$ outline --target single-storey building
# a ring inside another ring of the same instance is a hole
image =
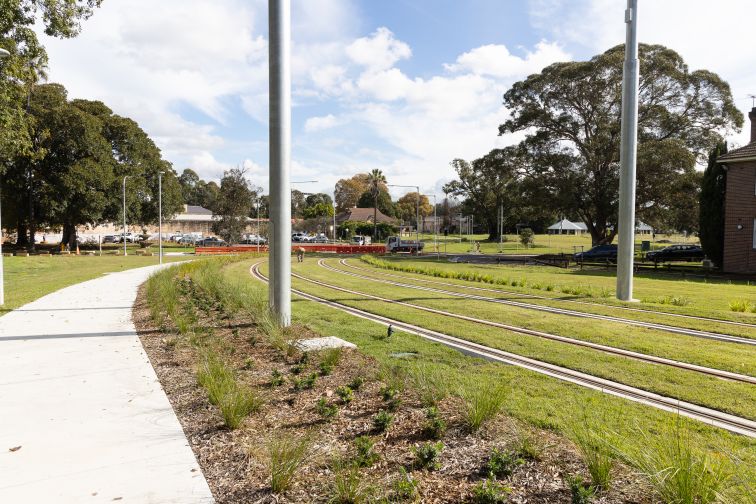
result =
[[[751,124],[750,143],[742,147],[731,151],[716,160],[723,165],[727,173],[725,190],[723,270],[727,272],[742,273],[756,273],[756,106],[748,113]]]
[[[566,219],[562,219],[547,228],[547,234],[557,234],[580,235],[587,232],[587,227],[583,222],[578,223],[572,222]]]

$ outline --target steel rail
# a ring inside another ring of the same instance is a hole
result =
[[[587,341],[530,329],[449,312],[402,301],[398,301],[356,291],[301,276],[297,274],[292,275],[296,277],[329,288],[389,303],[396,304],[448,317],[455,318],[502,329],[521,334],[538,337],[573,345],[585,347],[611,354],[617,355],[655,364],[659,364],[701,373],[721,378],[753,384],[756,384],[756,377],[678,361]],[[328,269],[329,267],[321,264],[321,258],[318,264]]]
[[[577,371],[499,350],[379,315],[368,312],[298,290],[293,288],[293,293],[305,299],[387,326],[391,325],[398,329],[444,345],[457,350],[467,355],[516,366],[571,383],[677,414],[748,437],[756,438],[756,422],[740,417],[675,399]],[[256,278],[267,283],[267,278],[259,270],[260,262],[250,266],[250,273]]]
[[[729,325],[752,328],[756,331],[756,324],[752,324],[745,322],[741,322],[694,315],[683,314],[629,307],[630,306],[621,306],[569,299],[563,299],[498,289],[471,286],[433,280],[410,277],[403,275],[380,272],[382,273],[375,273],[383,276],[414,280],[415,281],[440,285],[457,287],[463,289],[515,295],[520,297],[551,301],[564,302],[596,307],[630,311],[639,313],[705,321]],[[362,271],[375,272],[373,270],[352,265],[345,259],[341,259],[340,264],[352,269]]]
[[[375,282],[458,297],[483,301],[550,313],[621,323],[668,332],[732,343],[751,345],[756,345],[756,339],[752,339],[711,332],[685,328],[663,324],[647,322],[624,318],[540,305],[484,296],[462,293],[410,284],[394,282],[349,272],[321,264],[322,259],[318,262],[322,267],[350,276]]]

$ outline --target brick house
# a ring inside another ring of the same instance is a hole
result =
[[[751,124],[750,143],[743,147],[733,150],[718,158],[718,162],[722,164],[727,172],[725,195],[725,218],[723,268],[724,272],[743,273],[756,273],[756,106],[748,113]]]

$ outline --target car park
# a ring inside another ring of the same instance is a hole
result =
[[[577,261],[609,261],[614,262],[617,258],[617,245],[611,244],[606,244],[604,245],[599,245],[592,248],[587,251],[581,252],[574,254],[574,259]]]
[[[328,243],[328,240],[329,241],[327,237],[324,233],[320,233],[312,237],[310,241],[314,243]]]
[[[242,244],[263,245],[268,241],[264,237],[253,234],[248,235],[244,236],[240,243]]]
[[[693,261],[701,261],[705,258],[705,254],[703,250],[700,246],[687,244],[678,244],[669,246],[659,250],[648,252],[646,255],[646,259],[655,263],[665,262],[682,261],[690,262]]]
[[[215,237],[207,237],[197,242],[197,246],[207,247],[211,247],[226,246],[226,242],[219,238]]]

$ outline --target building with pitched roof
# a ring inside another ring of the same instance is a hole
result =
[[[750,111],[751,131],[750,142],[741,148],[735,149],[719,157],[717,162],[723,164],[726,171],[723,263],[722,267],[725,272],[746,273],[756,273],[756,106]]]
[[[374,208],[363,208],[353,207],[341,213],[336,216],[336,222],[340,224],[346,221],[373,222],[374,212]],[[384,214],[378,209],[376,217],[378,223],[382,223],[397,224],[396,220]]]

